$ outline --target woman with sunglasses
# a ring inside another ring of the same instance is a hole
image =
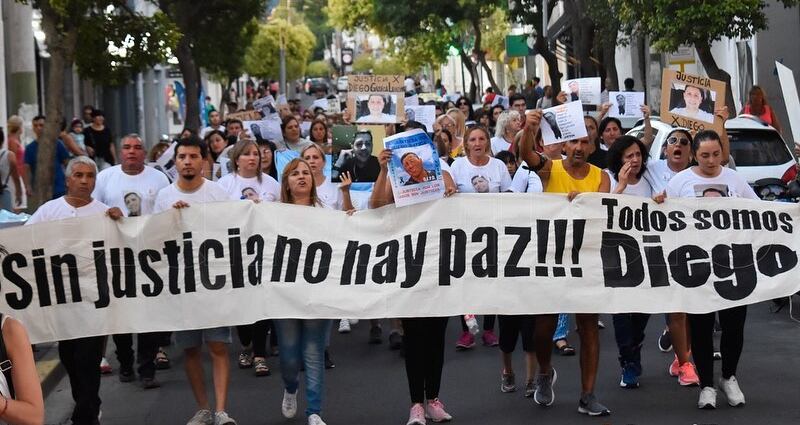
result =
[[[468,121],[474,121],[474,111],[472,105],[472,103],[470,99],[466,97],[463,97],[458,100],[456,104],[458,108],[465,116]]]

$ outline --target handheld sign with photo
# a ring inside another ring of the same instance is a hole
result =
[[[176,180],[178,176],[177,168],[174,161],[175,150],[178,142],[172,142],[168,148],[159,156],[153,164],[154,168],[165,173],[168,178],[171,182]]]
[[[415,129],[387,137],[384,141],[387,148],[392,150],[392,157],[388,165],[390,179],[396,207],[400,207],[443,198],[445,189],[437,151],[433,143],[426,133],[420,129]]]
[[[338,98],[324,98],[315,100],[312,105],[311,109],[313,111],[319,108],[323,109],[326,115],[335,115],[341,113],[341,105]]]
[[[577,101],[571,102],[543,110],[541,124],[540,128],[542,132],[543,144],[548,145],[581,138],[588,136],[584,122],[582,106],[581,102]]]
[[[695,132],[707,129],[713,129],[720,133],[725,122],[714,114],[715,110],[724,107],[724,101],[726,86],[724,82],[704,77],[692,75],[669,69],[665,69],[662,74],[661,115],[663,121],[675,127],[683,127]]]
[[[419,97],[417,94],[413,94],[415,95],[405,97],[404,102],[406,107],[411,106],[419,106]]]
[[[275,101],[272,95],[268,95],[253,102],[253,106],[254,110],[261,112],[264,117],[267,117],[273,114],[277,113]]]
[[[776,66],[779,79],[788,115],[794,143],[800,143],[800,103],[793,73],[791,69],[776,61]]]
[[[600,77],[593,77],[589,78],[583,78],[570,80],[566,80],[563,89],[568,96],[568,100],[573,101],[579,101],[585,105],[599,105],[601,102],[601,81]]]
[[[276,119],[265,119],[257,121],[243,121],[243,127],[247,134],[257,140],[255,141],[268,140],[274,142],[282,141],[283,137],[280,125],[280,121]]]
[[[644,105],[644,92],[625,92],[611,91],[609,94],[609,102],[611,105],[608,112],[608,116],[613,117],[631,117],[642,118],[643,114],[640,107]]]
[[[497,95],[496,95],[493,100],[491,104],[491,108],[497,105],[501,105],[505,110],[509,110],[509,98],[505,96]]]
[[[380,165],[375,155],[383,149],[383,126],[334,126],[332,130],[333,142],[331,161],[333,165],[331,173],[331,182],[341,182],[340,174],[348,171],[354,183],[364,183],[375,182],[380,171]]]
[[[434,133],[433,126],[436,118],[435,111],[435,106],[433,105],[410,106],[406,105],[405,109],[405,113],[407,121],[415,121],[425,125],[427,133]]]
[[[348,88],[347,107],[352,113],[354,121],[359,124],[385,124],[398,123],[404,120],[404,92],[403,75],[350,75],[348,82]]]

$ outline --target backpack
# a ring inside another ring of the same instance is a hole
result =
[[[0,313],[0,370],[4,376],[8,386],[10,398],[13,399],[15,398],[15,394],[12,377],[12,363],[8,356],[4,339],[2,335],[2,329],[3,315],[4,314]]]

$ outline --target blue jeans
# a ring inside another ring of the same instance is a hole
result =
[[[566,339],[569,331],[569,315],[565,313],[558,314],[557,328],[556,329],[553,336],[553,340],[554,342],[559,340]]]
[[[305,377],[306,395],[308,406],[305,412],[307,416],[320,413],[323,395],[324,373],[324,355],[326,334],[330,331],[331,323],[330,319],[312,320],[290,319],[274,320],[277,331],[281,372],[286,391],[292,394],[296,393],[299,385],[298,378],[301,360],[305,368]]]
[[[624,367],[626,363],[633,363],[640,372],[641,368],[641,347],[645,336],[644,331],[651,315],[642,313],[622,313],[612,315],[615,332],[615,338],[618,346],[620,366]]]

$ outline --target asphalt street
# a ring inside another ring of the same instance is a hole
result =
[[[452,423],[462,425],[506,424],[511,425],[550,424],[800,424],[800,323],[791,321],[786,310],[771,314],[767,303],[749,307],[744,350],[737,376],[748,403],[742,408],[730,408],[720,394],[717,411],[701,411],[696,408],[699,389],[681,387],[666,372],[673,355],[658,351],[656,341],[664,322],[661,315],[651,317],[643,354],[644,371],[639,389],[632,390],[619,388],[619,370],[610,316],[600,316],[609,327],[601,331],[601,363],[596,394],[613,411],[610,417],[590,418],[576,413],[579,391],[578,358],[553,356],[559,376],[555,386],[556,400],[550,408],[538,407],[520,391],[506,394],[500,392],[500,354],[498,349],[478,345],[472,350],[457,352],[454,345],[461,328],[454,317],[449,322],[441,399],[454,418]],[[369,345],[367,341],[368,323],[362,320],[350,334],[341,335],[333,331],[331,352],[337,367],[326,373],[325,398],[322,416],[328,424],[405,424],[410,406],[403,360],[396,351],[390,351],[385,339],[382,345]],[[102,425],[185,424],[196,409],[182,366],[182,355],[171,347],[172,369],[158,372],[157,377],[164,385],[159,389],[145,391],[135,384],[118,382],[117,361],[113,357],[113,343],[109,343],[108,355],[116,371],[102,380]],[[289,421],[281,416],[280,407],[283,390],[277,358],[268,358],[272,376],[256,378],[251,370],[236,369],[237,343],[231,346],[232,374],[227,411],[242,425],[259,424],[306,424],[302,414],[305,404],[301,385],[298,417]],[[67,424],[72,405],[68,383],[65,378],[46,399],[46,424]],[[515,358],[518,386],[524,375],[523,357],[518,353]],[[570,342],[578,344],[577,334],[570,333]],[[795,316],[800,308],[800,303],[795,296]],[[716,361],[716,372],[719,377],[720,364]],[[389,332],[385,322],[384,337]],[[210,374],[208,361],[205,370]]]

